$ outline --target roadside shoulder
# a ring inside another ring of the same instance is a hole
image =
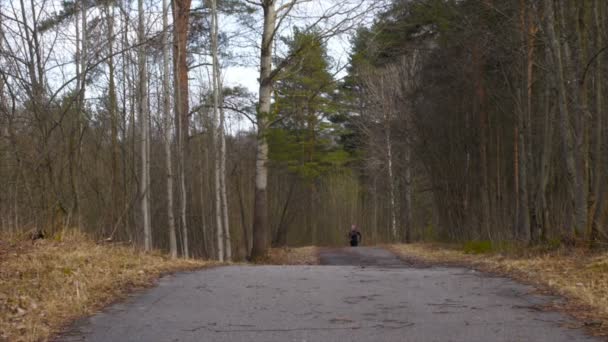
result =
[[[123,298],[133,291],[154,285],[156,280],[164,275],[176,272],[196,270],[216,265],[215,263],[201,260],[172,259],[166,255],[158,252],[145,253],[126,245],[98,243],[83,234],[72,232],[55,235],[50,239],[39,240],[34,244],[29,241],[10,241],[4,238],[0,253],[0,341],[46,341],[76,319],[93,314],[104,307]]]
[[[315,246],[306,246],[304,247],[286,247],[272,248],[269,252],[267,257],[255,263],[257,264],[270,265],[319,265],[319,248]]]

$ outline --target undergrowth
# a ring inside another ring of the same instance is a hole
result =
[[[97,243],[85,235],[72,231],[59,233],[49,238],[34,242],[5,236],[0,237],[0,341],[45,341],[67,324],[76,318],[90,314],[125,295],[129,290],[148,286],[161,275],[168,272],[199,269],[211,263],[198,260],[172,259],[160,252],[144,253],[132,247]]]

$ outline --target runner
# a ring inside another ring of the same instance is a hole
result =
[[[354,223],[351,227],[351,229],[348,235],[350,241],[350,245],[351,247],[355,247],[359,245],[361,242],[361,234],[357,229],[356,225]]]

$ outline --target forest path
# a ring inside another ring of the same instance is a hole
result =
[[[384,249],[368,247],[321,250],[321,266],[227,266],[196,272],[178,274],[163,278],[156,288],[133,296],[124,303],[115,305],[101,313],[76,323],[59,341],[349,341],[594,341],[580,330],[564,327],[572,321],[562,314],[540,310],[552,298],[530,294],[534,289],[504,278],[488,276],[465,268],[413,267]]]

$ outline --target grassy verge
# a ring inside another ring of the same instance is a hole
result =
[[[49,239],[35,241],[20,241],[0,237],[0,341],[45,341],[67,324],[76,318],[91,314],[106,305],[122,297],[131,290],[148,286],[164,273],[197,269],[210,265],[208,262],[182,259],[173,260],[160,253],[142,253],[130,247],[113,245],[100,245],[83,235],[74,232],[61,234]]]
[[[264,264],[277,265],[315,265],[319,263],[318,247],[309,246],[307,247],[292,248],[288,247],[271,249],[266,259],[262,260],[258,263]]]
[[[495,252],[485,248],[471,248],[470,244],[463,247],[448,246],[433,244],[411,244],[409,245],[390,245],[390,249],[407,259],[412,259],[427,263],[468,266],[484,271],[508,276],[518,280],[535,286],[539,289],[563,296],[567,299],[567,303],[556,308],[561,309],[571,314],[580,320],[581,324],[591,329],[593,333],[604,336],[608,336],[608,252],[589,252],[585,250],[523,251]]]

